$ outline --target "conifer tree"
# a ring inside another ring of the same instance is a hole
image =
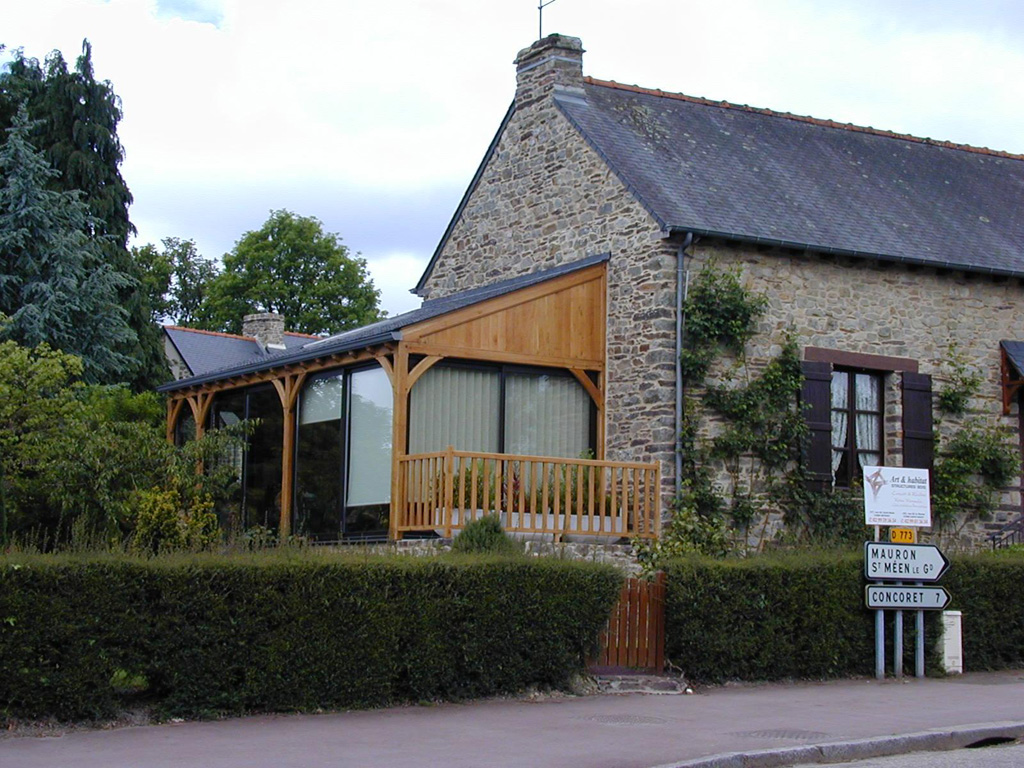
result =
[[[111,267],[101,247],[103,239],[87,234],[100,226],[75,192],[48,190],[47,184],[57,173],[28,140],[32,126],[25,107],[20,109],[0,151],[0,313],[11,319],[3,329],[2,336],[32,348],[44,342],[55,348],[82,357],[84,381],[96,383],[115,381],[137,366],[134,360],[123,352],[133,344],[135,334],[127,324],[127,313],[121,305],[118,292],[133,287],[131,278]]]

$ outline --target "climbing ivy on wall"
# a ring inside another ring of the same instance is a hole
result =
[[[937,459],[933,471],[932,493],[934,525],[942,532],[958,537],[968,522],[976,519],[989,520],[997,504],[1001,489],[1009,485],[1020,470],[1017,450],[1009,441],[1008,431],[988,424],[979,414],[970,412],[971,399],[981,390],[982,376],[970,367],[965,357],[955,346],[951,346],[946,356],[947,364],[946,384],[939,390],[936,401],[939,413],[939,424],[945,423],[948,429],[938,429]],[[955,422],[955,428],[949,428],[951,420]]]

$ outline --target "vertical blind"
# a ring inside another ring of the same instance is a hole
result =
[[[413,454],[444,450],[450,445],[460,450],[487,452],[499,452],[500,376],[498,371],[436,366],[425,373],[412,389],[410,408],[409,452]]]
[[[505,378],[505,398],[502,404],[501,375],[499,370],[473,369],[437,365],[428,371],[413,388],[411,397],[409,450],[412,454],[444,450],[450,445],[459,450],[564,457],[576,457],[591,448],[590,427],[591,399],[576,380],[565,376],[530,373],[509,373]],[[504,447],[500,439],[500,419],[504,411]]]
[[[505,440],[507,453],[571,458],[581,456],[590,446],[590,397],[576,380],[561,376],[518,374],[511,374],[506,377]]]

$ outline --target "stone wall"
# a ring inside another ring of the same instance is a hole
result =
[[[549,98],[514,114],[425,285],[428,297],[436,297],[596,254],[609,253],[608,296],[606,458],[616,460],[661,460],[665,488],[671,490],[674,443],[674,395],[674,358],[675,250],[662,240],[657,225],[559,111]],[[664,495],[666,504],[672,496],[669,490]]]
[[[1016,280],[970,275],[868,261],[793,253],[774,249],[762,250],[707,240],[694,246],[691,279],[712,260],[722,269],[739,268],[745,286],[768,297],[768,308],[748,349],[748,361],[755,370],[780,351],[787,330],[796,332],[800,347],[810,346],[859,353],[917,359],[920,373],[931,374],[936,393],[948,381],[950,348],[953,343],[969,365],[984,376],[982,387],[969,406],[969,417],[980,417],[987,425],[1000,426],[1015,434],[1019,424],[1016,405],[1009,416],[1002,416],[999,341],[1020,335],[1016,329],[1024,328],[1024,290]],[[902,463],[902,408],[898,373],[885,377],[885,462],[894,466]],[[993,526],[1014,518],[1021,512],[1020,487],[1005,489]],[[961,420],[937,414],[937,434],[948,437],[959,425]],[[969,524],[964,533],[977,542],[988,532],[985,523]]]

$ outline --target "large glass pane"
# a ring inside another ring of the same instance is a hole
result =
[[[450,445],[459,450],[490,452],[499,452],[500,374],[496,371],[435,365],[413,386],[410,403],[410,415],[409,452],[414,454],[444,450]]]
[[[579,383],[571,377],[542,374],[515,373],[506,376],[505,427],[505,453],[574,458],[591,449],[590,430],[591,398]]]
[[[348,483],[348,506],[384,503],[390,502],[391,476],[391,448],[393,397],[391,384],[383,368],[372,368],[353,372],[351,376],[350,423],[350,453]]]
[[[222,529],[231,532],[237,532],[241,527],[241,517],[243,501],[243,472],[245,452],[244,446],[239,443],[226,448],[225,453],[220,457],[219,462],[229,465],[232,469],[237,485],[232,497],[227,503],[226,508],[218,511],[218,516]],[[235,425],[245,419],[246,399],[245,389],[216,394],[210,413],[210,425],[213,430]]]
[[[260,387],[248,391],[248,419],[259,420],[249,440],[245,481],[245,527],[263,526],[273,531],[278,531],[280,516],[281,470],[283,430],[283,416],[280,400],[274,387]]]
[[[341,473],[343,442],[343,376],[341,372],[308,380],[300,396],[296,459],[296,484],[294,502],[296,533],[318,540],[333,541],[340,538],[342,525]]]
[[[856,374],[855,383],[855,388],[856,406],[857,410],[880,411],[881,389],[881,381],[879,376],[868,374]]]

